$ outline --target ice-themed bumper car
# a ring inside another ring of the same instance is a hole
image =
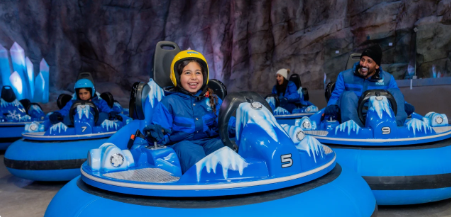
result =
[[[296,125],[303,129],[305,134],[313,136],[322,143],[327,144],[337,153],[337,161],[342,165],[352,168],[366,180],[372,189],[379,205],[394,205],[423,203],[451,198],[451,160],[448,156],[451,152],[451,129],[446,115],[431,112],[424,116],[414,113],[405,122],[403,126],[397,126],[395,115],[397,108],[396,102],[389,92],[381,90],[371,90],[364,93],[360,99],[358,108],[359,118],[364,124],[363,128],[351,120],[342,123],[323,117],[323,110],[311,116],[297,120]]]
[[[300,96],[300,102],[296,103],[296,107],[291,113],[282,107],[280,105],[279,97],[275,94],[271,94],[265,97],[266,101],[268,102],[271,107],[273,111],[273,115],[276,117],[277,121],[281,124],[285,124],[294,125],[295,120],[303,117],[312,115],[318,111],[318,107],[309,102],[309,96],[307,88],[302,88],[300,78],[298,74],[292,74],[289,79],[291,81],[295,84],[298,90],[297,91]]]
[[[99,113],[94,103],[86,101],[78,101],[72,104],[69,115],[71,119],[72,125],[67,126],[61,122],[52,125],[47,118],[43,123],[33,122],[25,126],[25,131],[22,135],[24,138],[15,142],[6,150],[4,161],[6,167],[13,175],[27,179],[39,181],[62,181],[69,180],[80,174],[79,168],[86,159],[86,154],[90,149],[97,148],[104,143],[107,139],[130,121],[130,117],[122,116],[121,120],[104,120],[100,126],[95,126]]]
[[[192,216],[228,216],[233,215],[246,216],[250,214],[262,216],[296,215],[305,216],[376,216],[377,206],[369,188],[362,178],[335,162],[336,155],[331,149],[309,136],[302,137],[301,128],[278,124],[265,100],[254,93],[236,93],[228,94],[221,107],[219,118],[220,134],[225,146],[202,159],[182,175],[178,157],[172,148],[148,143],[139,133],[149,123],[153,109],[163,96],[163,91],[152,79],[148,85],[142,84],[133,85],[130,113],[137,117],[100,147],[89,152],[87,161],[81,167],[82,176],[74,179],[61,189],[49,204],[45,216],[139,215],[143,213],[152,213],[152,215],[177,216],[183,215]],[[234,113],[236,117],[236,130],[237,138],[234,143],[228,136],[228,121]],[[168,42],[157,43],[156,60],[159,46],[166,44],[179,48]],[[239,150],[234,150],[235,144]],[[160,78],[154,75],[155,80]]]
[[[45,115],[41,108],[39,104],[35,103],[31,103],[28,99],[23,99],[19,101],[16,97],[13,90],[11,86],[3,86],[1,91],[0,108],[0,150],[6,150],[9,145],[22,137],[22,133],[26,124],[29,124],[33,121],[42,123],[44,119]]]

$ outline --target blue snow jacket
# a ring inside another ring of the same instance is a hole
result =
[[[341,94],[345,91],[354,91],[359,98],[366,90],[377,89],[387,90],[388,89],[399,89],[395,80],[393,76],[387,72],[383,71],[381,67],[379,75],[380,76],[374,75],[370,78],[366,79],[355,74],[359,62],[354,64],[353,68],[340,72],[338,76],[337,80],[335,84],[335,88],[331,96],[327,105],[337,105],[337,102],[340,98]]]
[[[167,134],[163,140],[158,142],[161,144],[173,144],[183,140],[197,140],[207,138],[215,138],[219,136],[218,132],[219,128],[218,123],[218,116],[222,101],[219,97],[216,106],[216,113],[213,113],[210,103],[210,98],[204,97],[199,101],[195,98],[202,92],[200,91],[194,96],[177,91],[165,96],[160,103],[158,103],[153,112],[151,123],[160,125],[161,126],[172,131],[168,136]],[[232,121],[232,117],[229,122],[230,124]],[[229,132],[231,131],[229,127]]]
[[[297,91],[297,87],[295,83],[291,81],[288,81],[288,84],[284,94],[281,93],[277,96],[280,98],[287,98],[287,99],[289,103],[296,103],[300,102],[300,96],[298,92]],[[272,94],[277,94],[277,92],[276,85],[275,84],[272,90]]]
[[[97,109],[98,107],[99,112],[109,113],[112,111],[113,111],[108,105],[106,101],[100,98],[96,95],[90,100],[96,105]],[[69,113],[71,107],[76,100],[71,100],[60,110],[56,112],[58,112],[63,116],[67,116]]]

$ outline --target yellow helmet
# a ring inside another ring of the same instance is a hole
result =
[[[202,69],[203,75],[203,88],[205,88],[208,83],[209,77],[209,70],[207,62],[203,55],[199,52],[192,50],[183,50],[185,51],[180,51],[174,58],[171,65],[171,69],[170,78],[172,82],[175,87],[180,83],[180,75],[176,72],[178,67],[183,61],[188,60],[199,60]]]

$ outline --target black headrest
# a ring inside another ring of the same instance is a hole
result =
[[[81,79],[89,79],[93,84],[95,87],[95,84],[92,76],[90,72],[81,72],[78,74],[77,81]]]
[[[307,88],[302,88],[303,99],[304,101],[308,101],[309,99],[309,94]]]
[[[144,101],[146,98],[150,90],[150,86],[146,83],[142,82],[135,82],[132,87],[132,88],[129,105],[129,116],[134,119],[144,120],[145,119],[145,115],[144,111],[143,106],[145,102]]]
[[[1,96],[1,98],[7,102],[13,102],[16,98],[15,94],[11,86],[8,86],[6,85],[2,87]]]
[[[298,90],[301,86],[302,86],[300,76],[297,74],[292,74],[289,79],[289,81],[290,81],[294,82]]]
[[[352,68],[355,63],[359,61],[361,57],[361,53],[353,53],[349,56],[345,70],[350,69]]]
[[[227,94],[227,90],[225,85],[220,81],[216,79],[210,79],[208,83],[208,87],[212,89],[217,96],[223,100],[226,96]]]
[[[108,106],[111,108],[113,108],[114,103],[114,99],[113,95],[109,92],[105,92],[101,94],[100,97],[107,102]]]
[[[57,99],[57,105],[59,109],[65,108],[64,107],[72,98],[72,96],[68,94],[60,94]]]
[[[330,98],[335,87],[335,82],[329,82],[326,87],[325,90],[325,94],[326,102],[328,102]]]
[[[264,106],[270,111],[272,112],[271,108],[267,101],[261,96],[257,93],[249,91],[247,92],[231,93],[227,95],[223,101],[222,105],[221,105],[218,119],[219,125],[219,134],[222,141],[224,145],[236,150],[237,148],[236,144],[229,139],[228,132],[228,121],[232,116],[236,115],[236,111],[240,104],[244,102],[260,102]]]
[[[21,104],[22,104],[26,111],[27,114],[28,112],[28,111],[31,105],[31,101],[28,99],[21,99],[23,100],[19,100]]]
[[[155,51],[153,73],[149,76],[162,88],[173,86],[172,82],[170,79],[170,69],[172,61],[177,54],[181,51],[177,44],[173,42],[169,41],[161,41],[157,43]]]

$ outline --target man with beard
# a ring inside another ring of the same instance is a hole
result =
[[[337,118],[339,113],[341,116],[341,123],[345,122],[349,120],[353,120],[358,124],[363,127],[363,125],[358,116],[357,109],[359,98],[366,90],[377,89],[381,89],[386,90],[392,94],[396,101],[397,105],[397,111],[396,120],[398,126],[402,126],[404,123],[407,116],[414,112],[414,107],[404,101],[404,97],[397,85],[397,84],[393,76],[381,68],[382,50],[378,44],[365,49],[361,56],[360,61],[354,64],[353,68],[340,72],[337,79],[334,90],[325,109],[324,114],[326,118],[332,117]]]

